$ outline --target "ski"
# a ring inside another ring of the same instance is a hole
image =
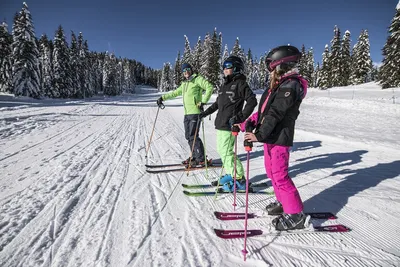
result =
[[[210,182],[210,184],[182,184],[182,187],[188,189],[194,189],[209,188],[213,188],[218,186]],[[260,183],[254,184],[250,183],[250,187],[263,187],[267,188],[266,184],[264,183]],[[222,184],[219,184],[219,186],[222,186]]]
[[[180,163],[176,163],[174,164],[167,164],[153,165],[145,164],[145,167],[150,168],[162,168],[173,167],[184,166],[185,164]]]
[[[323,226],[312,226],[308,228],[295,230],[283,231],[278,231],[274,230],[273,232],[266,230],[265,235],[262,229],[247,230],[247,237],[258,236],[262,235],[269,236],[275,236],[291,234],[296,234],[319,233],[339,233],[348,232],[352,230],[345,225],[339,224],[335,225]],[[215,234],[219,237],[225,239],[244,238],[245,234],[245,230],[230,230],[214,229]]]
[[[218,220],[240,220],[245,219],[245,213],[239,213],[221,212],[215,211],[214,214]],[[312,218],[310,219],[320,219],[333,220],[338,218],[332,213],[330,212],[311,212],[309,213],[304,213]],[[248,219],[264,217],[263,215],[258,215],[255,213],[248,213]]]
[[[146,172],[151,173],[160,173],[177,172],[181,172],[195,170],[200,170],[205,169],[207,168],[204,166],[194,166],[196,167],[185,168],[187,167],[177,168],[166,168],[156,169],[154,168],[146,169]],[[223,166],[221,165],[214,165],[216,164],[209,166],[206,167],[208,168],[220,168]]]
[[[161,168],[178,167],[183,167],[187,165],[188,164],[178,163],[173,163],[169,164],[145,164],[145,167],[148,168]],[[210,167],[214,165],[218,166],[222,166],[222,162],[221,164],[220,160],[209,160],[208,167]],[[218,162],[215,162],[216,161]]]
[[[209,196],[217,194],[215,193],[222,194],[233,194],[233,192],[231,192],[223,191],[222,188],[218,188],[218,190],[214,191],[199,192],[195,192],[189,191],[184,190],[183,193],[188,196]],[[274,195],[274,192],[268,191],[252,190],[252,187],[250,191],[249,189],[249,194],[259,194],[270,195]],[[247,192],[244,190],[237,190],[236,193],[241,194],[243,194]]]

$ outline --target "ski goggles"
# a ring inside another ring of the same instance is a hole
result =
[[[224,62],[223,65],[223,69],[232,69],[234,67],[232,62]]]
[[[185,72],[190,72],[191,70],[191,68],[185,68],[181,71],[184,73]]]

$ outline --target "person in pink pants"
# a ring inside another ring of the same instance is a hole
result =
[[[299,108],[304,97],[307,91],[307,81],[299,75],[296,67],[302,55],[296,47],[287,45],[277,47],[271,50],[267,56],[266,61],[270,75],[270,88],[263,93],[259,104],[258,111],[251,116],[247,121],[241,124],[242,132],[246,129],[253,129],[253,131],[245,133],[245,140],[264,143],[264,160],[267,176],[271,179],[276,198],[276,202],[270,203],[267,207],[268,214],[279,216],[272,221],[274,227],[278,230],[287,230],[300,229],[305,228],[306,216],[303,212],[303,203],[297,189],[288,173],[289,163],[289,154],[290,148],[293,144],[295,126],[295,122],[299,114]]]

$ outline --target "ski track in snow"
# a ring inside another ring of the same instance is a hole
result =
[[[184,135],[181,99],[166,102],[167,107],[159,113],[147,159],[146,153],[157,109],[154,105],[157,95],[147,94],[96,102],[17,109],[2,109],[0,116],[0,167],[2,175],[0,182],[0,266],[400,266],[400,257],[398,233],[400,233],[400,154],[397,150],[398,142],[395,137],[396,125],[390,124],[386,136],[379,141],[379,130],[358,132],[370,123],[364,116],[375,118],[378,110],[388,104],[337,99],[332,101],[320,96],[311,97],[303,109],[291,155],[290,174],[298,187],[307,211],[330,211],[338,215],[338,220],[312,222],[325,225],[342,223],[353,229],[348,233],[312,233],[292,235],[251,237],[247,243],[247,262],[242,261],[243,240],[223,240],[216,237],[212,229],[243,229],[243,221],[219,221],[213,216],[214,211],[233,211],[233,196],[187,197],[182,192],[182,183],[206,183],[220,176],[222,169],[156,174],[145,173],[144,163],[173,163],[188,157],[189,151]],[[262,144],[255,144],[250,155],[250,180],[254,183],[266,182],[270,186],[264,172]],[[204,119],[207,153],[210,158],[218,158],[212,114],[212,120]],[[273,199],[272,195],[254,195],[249,196],[249,211],[259,212]],[[271,218],[265,217],[249,220],[249,229],[269,229]],[[399,111],[398,104],[389,107],[386,123],[398,120]],[[243,148],[243,135],[238,136],[238,154],[246,170],[246,153]],[[245,194],[236,196],[236,211],[244,212]],[[353,117],[361,115],[358,126],[352,119],[342,124],[349,110],[354,112]],[[339,131],[345,128],[348,134],[344,139]],[[370,106],[370,114],[363,109]]]

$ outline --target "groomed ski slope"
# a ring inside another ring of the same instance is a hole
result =
[[[160,96],[153,88],[138,88],[138,94],[81,101],[44,100],[40,102],[0,95],[0,266],[164,266],[387,266],[400,266],[400,108],[393,96],[399,97],[398,90],[382,91],[374,83],[354,87],[336,88],[325,91],[310,89],[308,96],[302,105],[292,152],[290,173],[304,201],[306,211],[329,211],[337,214],[338,220],[313,222],[326,225],[341,223],[353,229],[350,233],[325,234],[315,233],[273,237],[255,237],[248,239],[246,263],[242,258],[243,240],[223,240],[216,237],[212,228],[231,229],[243,229],[243,221],[219,221],[213,216],[214,211],[233,211],[233,195],[219,195],[215,197],[188,197],[183,194],[181,183],[205,183],[220,176],[220,169],[179,173],[147,174],[144,167],[146,151],[157,109],[154,101]],[[183,129],[183,109],[180,98],[165,102],[166,108],[160,111],[148,156],[148,163],[172,163],[186,158],[189,152]],[[250,159],[250,182],[267,182],[263,164],[263,146],[255,143]],[[209,157],[217,158],[214,122],[215,114],[205,120],[205,141]],[[249,195],[249,212],[258,212],[274,198],[266,195]],[[249,220],[249,229],[270,228],[270,217]],[[243,148],[243,134],[238,137],[238,154],[245,167],[246,153]],[[236,211],[243,212],[245,196],[239,195]]]

